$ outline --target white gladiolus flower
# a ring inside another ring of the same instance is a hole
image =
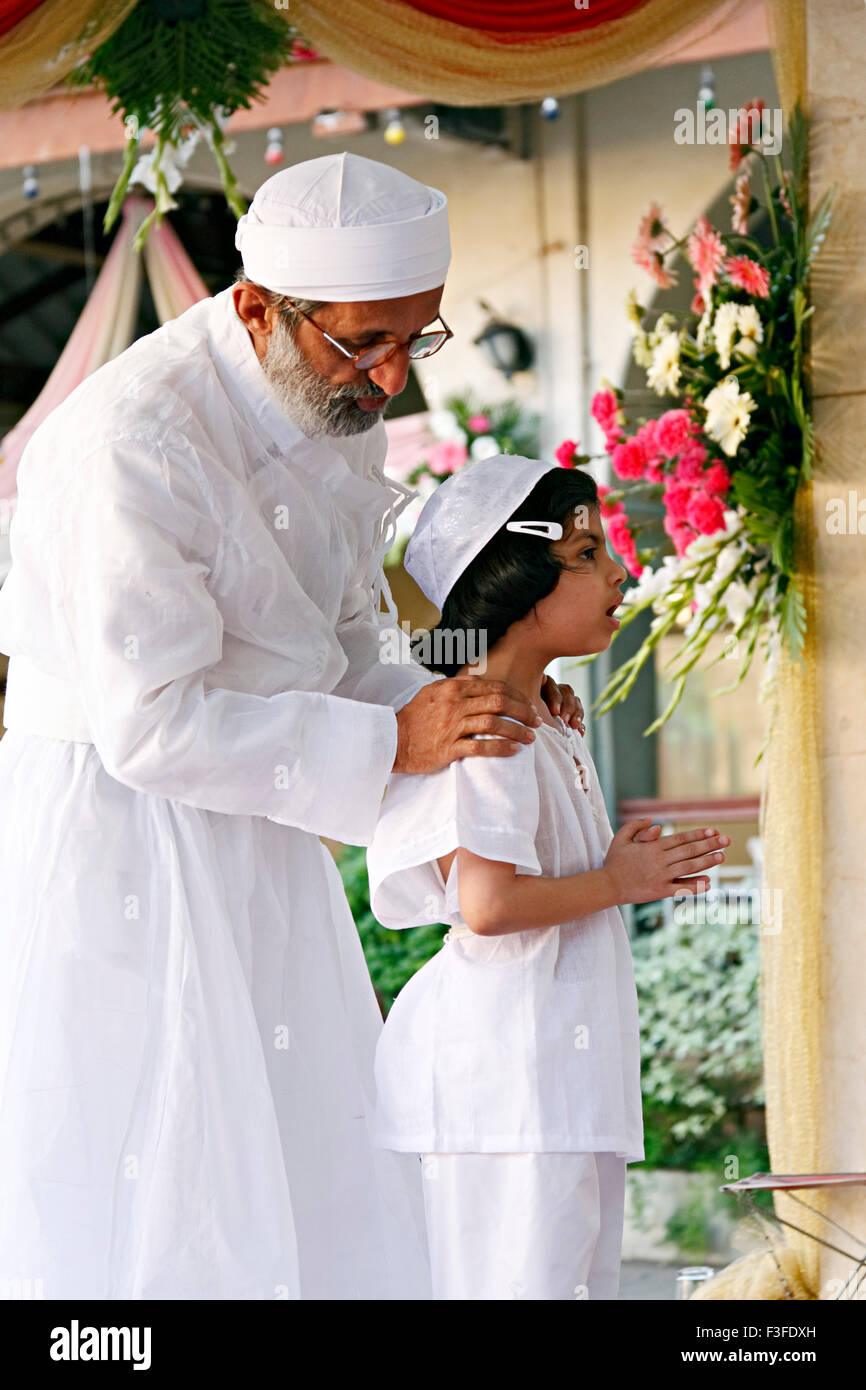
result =
[[[668,586],[673,578],[672,569],[676,569],[677,563],[675,557],[667,556],[661,566],[653,571],[648,565],[644,567],[636,583],[625,592],[623,599],[623,604],[639,604],[645,600],[653,599],[659,596]]]
[[[680,344],[679,335],[672,330],[664,335],[653,353],[652,362],[647,374],[648,385],[654,389],[658,395],[676,394],[680,373]]]
[[[727,378],[710,392],[703,403],[706,413],[705,431],[709,437],[715,440],[729,457],[734,455],[748,432],[750,414],[755,408],[755,402],[748,392],[740,392],[737,380],[734,376]]]
[[[497,455],[500,451],[499,445],[494,437],[490,435],[485,435],[475,438],[470,447],[470,455],[473,461],[480,461]]]
[[[719,553],[714,576],[714,584],[717,589],[739,565],[743,557],[743,547],[729,543],[722,547]]]
[[[734,580],[727,588],[721,598],[727,613],[728,619],[735,632],[739,629],[755,600],[756,595],[754,584],[750,586],[739,580]]]

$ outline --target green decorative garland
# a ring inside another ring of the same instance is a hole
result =
[[[139,157],[142,131],[149,128],[157,136],[152,162],[156,206],[135,237],[136,250],[142,247],[152,224],[175,206],[168,180],[184,159],[183,146],[201,131],[213,150],[227,202],[238,218],[247,208],[228,162],[223,126],[238,108],[249,109],[273,73],[290,61],[299,46],[297,33],[274,7],[263,0],[141,0],[121,26],[68,76],[72,87],[97,86],[112,100],[112,112],[122,113],[129,137],[122,170],[112,193],[103,226],[107,232],[116,221]],[[298,56],[313,56],[303,48]]]

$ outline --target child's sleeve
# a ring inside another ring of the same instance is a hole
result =
[[[457,914],[453,893],[446,904],[445,885],[436,859],[461,846],[486,859],[516,864],[517,872],[541,875],[535,844],[540,813],[533,744],[505,757],[465,757],[428,776],[393,774],[367,856],[372,913],[384,925],[394,929],[454,920]]]

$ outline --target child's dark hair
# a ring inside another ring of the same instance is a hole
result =
[[[522,618],[555,588],[563,565],[551,551],[552,541],[505,530],[505,522],[467,567],[446,597],[440,621],[415,655],[430,669],[453,677],[467,659],[449,663],[442,660],[425,660],[423,653],[461,655],[470,649],[468,633],[483,633],[487,651],[492,648],[512,624]],[[600,499],[594,478],[578,469],[556,468],[545,474],[508,520],[560,521],[566,536],[568,522],[577,507],[596,508]],[[449,639],[436,641],[437,631],[450,633]]]

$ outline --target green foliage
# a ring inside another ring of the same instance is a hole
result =
[[[140,249],[152,222],[174,206],[165,173],[166,151],[177,150],[186,135],[198,127],[207,135],[227,200],[237,218],[247,209],[227,160],[222,125],[239,108],[249,109],[273,73],[289,61],[297,35],[280,13],[264,0],[140,0],[120,27],[67,77],[68,86],[77,87],[95,85],[107,94],[114,112],[122,114],[129,136],[121,173],[113,191],[103,226],[107,232],[119,214],[140,150],[141,135],[147,127],[157,135],[154,162],[156,208],[138,232],[135,244]]]
[[[112,110],[136,121],[139,130],[149,127],[175,144],[191,120],[208,123],[216,106],[228,113],[250,106],[271,74],[288,59],[293,32],[272,6],[247,0],[198,0],[194,3],[170,3],[166,0],[140,0],[124,22],[71,76],[72,85],[98,84],[112,100]]]
[[[724,920],[697,925],[687,922],[696,905],[689,902],[676,906],[672,922],[634,940],[633,953],[641,1019],[642,1090],[648,1107],[663,1107],[655,1113],[665,1120],[663,1151],[675,1150],[676,1166],[687,1156],[691,1140],[706,1152],[746,1126],[746,1118],[762,1101],[762,1064],[758,998],[758,927],[737,921],[736,914],[712,913]]]
[[[366,850],[362,847],[346,847],[341,853],[338,864],[351,910],[356,923],[373,983],[385,1013],[389,1010],[396,996],[411,976],[440,949],[443,937],[447,929],[444,925],[429,925],[402,931],[389,930],[377,922],[370,909],[369,886],[366,864]]]
[[[491,406],[485,406],[477,402],[470,393],[452,395],[446,400],[445,407],[453,412],[461,428],[465,430],[470,442],[479,434],[469,426],[469,419],[477,415],[486,415],[490,422],[489,432],[496,440],[502,453],[536,458],[540,446],[539,419],[537,415],[528,413],[519,401],[509,399]]]

